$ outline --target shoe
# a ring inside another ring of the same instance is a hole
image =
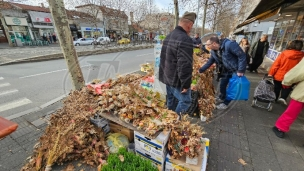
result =
[[[285,99],[281,98],[280,97],[277,101],[285,105],[287,105],[287,103]]]
[[[215,98],[215,103],[217,104],[222,103],[225,101],[223,100],[218,97]]]
[[[284,138],[285,133],[281,131],[276,127],[274,126],[272,129],[274,133],[275,133],[277,137],[282,138]]]
[[[224,110],[228,108],[228,106],[223,103],[222,103],[218,105],[217,104],[216,109],[220,110]]]

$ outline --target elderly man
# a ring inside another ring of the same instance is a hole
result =
[[[216,63],[218,68],[222,71],[219,73],[221,78],[220,83],[220,94],[218,98],[217,99],[217,103],[221,103],[216,106],[217,109],[222,110],[227,109],[230,102],[230,100],[226,99],[226,89],[229,82],[229,79],[232,77],[233,73],[237,73],[239,77],[243,76],[245,72],[247,63],[246,62],[246,55],[240,47],[236,42],[225,38],[221,40],[217,37],[212,37],[204,44],[207,46],[211,49],[211,56],[206,64],[199,69],[200,74],[201,73],[208,69],[212,64]]]
[[[172,110],[179,114],[185,113],[190,106],[191,102],[191,88],[190,90],[193,67],[193,44],[192,39],[188,36],[193,26],[194,22],[196,18],[196,14],[191,12],[186,12],[179,21],[178,25],[170,34],[166,36],[165,40],[163,41],[163,45],[161,51],[160,60],[159,79],[162,83],[166,84],[167,96],[167,105],[168,109]],[[178,103],[175,103],[175,99],[177,99]]]

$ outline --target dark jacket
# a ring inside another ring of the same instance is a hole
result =
[[[170,34],[166,36],[165,40],[163,41],[163,45],[161,51],[160,58],[159,79],[162,83],[178,88],[183,88],[187,89],[190,88],[193,68],[193,43],[191,39],[183,28],[178,25]]]
[[[246,61],[246,55],[240,47],[235,41],[231,41],[228,39],[226,39],[222,41],[220,48],[221,51],[222,49],[222,61],[224,68],[224,72],[227,73],[239,72],[240,73],[245,73],[247,64]],[[220,61],[215,51],[211,49],[211,56],[205,65],[200,68],[199,71],[201,73],[208,69],[212,64],[217,63],[217,65]]]
[[[198,46],[196,45],[202,44],[201,40],[198,36],[198,38],[194,38],[192,39],[193,43],[193,46],[196,47]]]
[[[259,40],[253,44],[250,49],[249,53],[252,58],[256,58],[257,49],[258,45],[258,42],[261,40]],[[263,57],[267,54],[269,47],[269,43],[267,40],[264,45],[263,51],[262,54],[262,58],[265,58]]]

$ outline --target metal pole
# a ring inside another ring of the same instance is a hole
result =
[[[196,12],[197,16],[196,23],[195,31],[195,35],[197,33],[197,29],[198,25],[197,27],[198,23],[198,17],[200,5],[200,0],[198,0],[198,4],[197,13]]]
[[[81,69],[79,65],[78,57],[74,46],[73,41],[70,30],[67,16],[63,0],[48,0],[49,4],[49,8],[51,12],[54,22],[53,22],[57,31],[57,36],[59,40],[62,51],[69,71],[74,89],[79,90],[81,90],[83,86],[84,88],[85,83],[83,75]]]
[[[206,19],[206,15],[208,4],[208,0],[205,0],[204,9],[203,19],[202,24],[201,36],[205,35],[204,34],[204,31]]]

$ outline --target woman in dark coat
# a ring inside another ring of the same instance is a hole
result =
[[[264,57],[266,54],[269,48],[268,36],[266,35],[262,35],[259,41],[255,42],[252,46],[250,51],[250,55],[252,59],[252,63],[250,64],[249,69],[250,72],[255,71],[257,74],[257,71],[258,67],[262,64]]]

